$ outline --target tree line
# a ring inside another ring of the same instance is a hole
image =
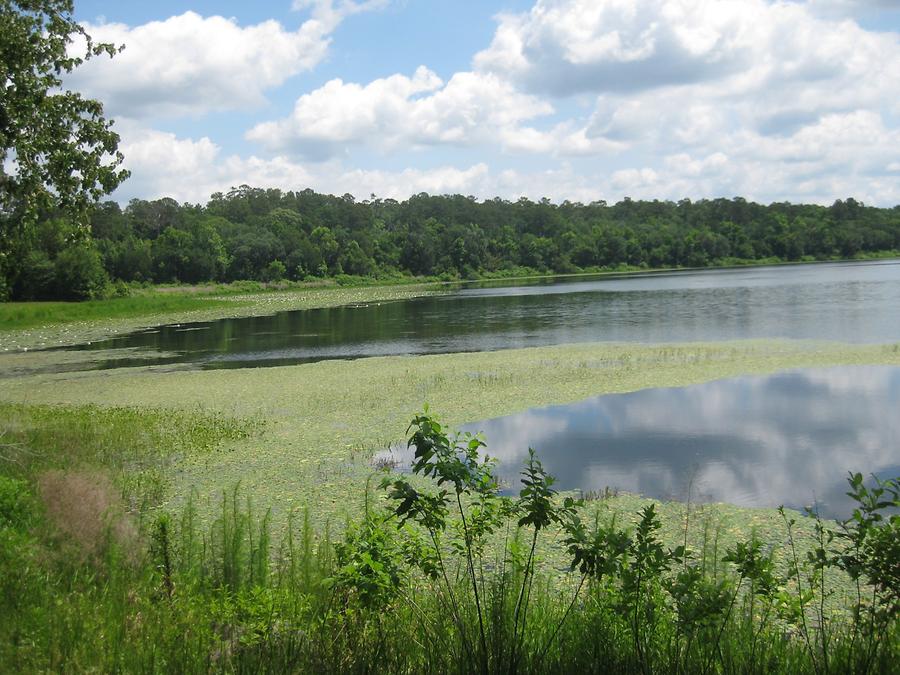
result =
[[[830,206],[783,203],[763,205],[740,198],[676,202],[624,200],[614,204],[491,199],[480,201],[470,196],[417,194],[404,201],[374,197],[360,202],[350,195],[332,196],[308,189],[296,192],[243,186],[212,195],[206,205],[179,203],[173,199],[131,200],[125,208],[110,200],[99,204],[90,213],[88,231],[58,213],[45,213],[13,243],[13,251],[0,282],[0,292],[15,300],[94,298],[109,294],[114,282],[181,283],[300,280],[348,275],[363,277],[425,276],[449,279],[535,272],[566,273],[624,268],[699,267],[758,261],[792,261],[854,257],[900,250],[900,207],[874,208],[852,199],[838,200]]]

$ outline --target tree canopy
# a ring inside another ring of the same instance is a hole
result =
[[[554,272],[562,273],[630,268],[697,267],[745,263],[851,258],[891,252],[900,256],[900,208],[873,208],[852,199],[835,201],[831,206],[782,203],[763,205],[738,198],[675,202],[623,200],[615,204],[490,199],[481,201],[460,195],[416,195],[404,201],[373,199],[361,201],[304,190],[296,192],[242,187],[212,197],[206,205],[181,204],[169,198],[149,201],[134,199],[124,208],[114,202],[102,202],[90,214],[91,240],[71,244],[74,225],[61,215],[40,219],[9,276],[14,298],[87,297],[103,287],[97,277],[132,282],[278,281],[351,275],[389,277],[403,275],[440,277],[447,279]],[[61,254],[71,246],[91,247],[99,253]],[[77,275],[63,269],[75,264]]]
[[[124,159],[118,148],[119,137],[112,129],[112,122],[104,117],[102,104],[64,87],[63,77],[90,58],[104,54],[112,56],[119,51],[114,45],[94,42],[73,16],[73,0],[0,0],[0,178],[0,270],[16,238],[42,214],[50,212],[61,213],[74,222],[86,223],[91,206],[106,194],[111,193],[129,174],[119,167]]]

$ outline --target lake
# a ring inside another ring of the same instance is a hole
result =
[[[466,425],[462,430],[483,433],[489,455],[498,459],[497,473],[505,489],[518,493],[520,472],[530,447],[535,449],[546,470],[558,479],[558,489],[602,492],[608,487],[656,498],[731,503],[744,506],[801,508],[815,503],[823,517],[848,517],[853,505],[846,495],[848,470],[888,477],[900,476],[900,367],[866,366],[795,370],[767,376],[739,377],[680,388],[649,389],[627,394],[598,396],[578,403],[529,410],[521,413]],[[410,466],[412,454],[403,447],[380,454],[394,459],[400,467]]]
[[[595,341],[654,343],[769,338],[816,339],[876,343],[900,341],[900,261],[890,260],[672,272],[551,280],[515,285],[491,283],[464,286],[445,295],[377,304],[288,312],[267,316],[160,327],[102,340],[75,349],[129,349],[128,358],[100,362],[96,368],[169,363],[188,364],[202,368],[261,367],[386,355],[411,355],[492,350]]]
[[[370,356],[432,354],[601,341],[652,343],[769,338],[815,339],[886,344],[900,340],[900,260],[779,266],[543,280],[512,285],[501,282],[462,285],[445,295],[386,303],[281,313],[277,315],[158,327],[75,348],[120,350],[124,357],[96,363],[97,368],[169,363],[191,368],[261,367]],[[563,489],[602,490],[608,486],[653,497],[721,501],[750,506],[803,506],[817,500],[824,515],[845,516],[849,507],[844,479],[847,471],[900,473],[900,368],[860,367],[802,371],[718,381],[681,389],[652,389],[624,395],[605,396],[566,406],[532,410],[513,416],[479,422],[468,428],[486,432],[490,453],[500,458],[500,476],[512,486],[529,447],[534,446]]]

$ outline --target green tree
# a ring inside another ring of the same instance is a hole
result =
[[[112,122],[104,117],[101,103],[64,88],[62,77],[90,58],[102,54],[114,55],[118,50],[112,44],[96,43],[73,18],[73,0],[0,0],[0,126],[0,294],[5,295],[5,258],[9,254],[11,240],[34,223],[41,212],[61,210],[78,223],[86,224],[89,207],[114,189],[128,176],[128,172],[119,168],[124,158],[118,150],[119,137],[112,129]],[[71,55],[70,44],[84,42],[83,56]]]
[[[181,277],[183,271],[187,268],[189,261],[188,253],[193,243],[190,233],[173,227],[167,227],[160,236],[153,241],[152,248],[152,253],[154,265],[154,279],[159,282],[185,281]]]
[[[85,244],[73,246],[62,251],[54,262],[56,290],[56,297],[71,300],[84,300],[100,297],[103,293],[109,279],[103,267],[100,255],[92,245]]]

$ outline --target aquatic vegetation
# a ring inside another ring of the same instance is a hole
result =
[[[271,513],[236,485],[220,493],[212,521],[200,521],[193,498],[173,512],[144,511],[138,537],[125,546],[119,536],[100,537],[92,557],[63,556],[29,469],[19,479],[0,475],[0,665],[7,671],[46,670],[356,672],[676,672],[889,673],[899,655],[896,580],[900,518],[888,512],[900,505],[900,486],[894,479],[866,489],[855,474],[849,482],[859,509],[847,523],[838,524],[786,514],[778,533],[793,545],[772,549],[753,533],[726,544],[699,518],[673,524],[656,503],[622,511],[596,510],[558,494],[534,454],[526,464],[518,498],[499,497],[489,463],[477,455],[483,441],[470,437],[454,439],[428,413],[414,418],[410,440],[417,452],[418,475],[407,481],[385,473],[384,491],[368,486],[354,495],[365,506],[337,537],[312,525],[308,508],[291,517],[281,536],[272,536]],[[841,612],[823,603],[838,591],[823,570],[833,570],[858,583],[859,593],[845,596]],[[538,564],[549,550],[557,550],[564,564],[558,570]],[[674,525],[688,543],[669,543],[664,532]],[[694,546],[692,529],[703,528],[702,544]]]
[[[205,414],[265,422],[264,433],[231,443],[229,452],[181,463],[172,478],[171,500],[181,504],[192,488],[199,492],[199,509],[204,518],[212,511],[210,500],[238,481],[259,501],[273,504],[273,523],[283,524],[291,504],[317,503],[312,516],[317,525],[329,520],[334,524],[357,512],[359,505],[341,497],[361,488],[371,470],[371,456],[399,439],[408,419],[426,403],[441,411],[450,426],[517,412],[531,407],[577,401],[596,394],[632,391],[649,387],[679,386],[742,374],[768,373],[787,368],[864,363],[900,364],[900,354],[891,347],[779,341],[648,346],[612,344],[577,345],[481,353],[334,361],[278,368],[172,372],[155,368],[29,376],[4,380],[0,399],[34,404],[93,405]]]

